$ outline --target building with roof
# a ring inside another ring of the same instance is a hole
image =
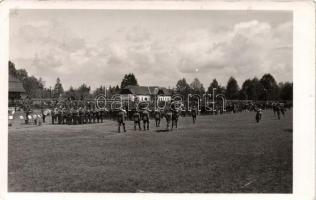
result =
[[[9,91],[8,89],[9,95],[9,102],[13,102],[13,101],[21,99],[25,94],[25,90],[23,86],[23,83],[18,79],[12,75],[9,75]]]
[[[156,98],[160,101],[170,101],[171,99],[172,91],[169,89],[163,87],[153,86],[138,86],[128,85],[121,90],[121,93],[120,93],[123,100],[127,100],[128,99],[132,101],[138,100],[139,101],[151,101],[155,99]]]

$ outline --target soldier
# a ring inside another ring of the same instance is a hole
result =
[[[279,103],[277,103],[276,107],[276,111],[279,121],[280,119],[280,107]]]
[[[84,116],[83,108],[81,107],[80,106],[78,110],[79,114],[79,117],[78,124],[83,124]]]
[[[52,108],[51,113],[52,124],[54,124],[56,119],[56,108]]]
[[[134,130],[136,130],[136,125],[138,125],[139,129],[140,131],[141,129],[140,120],[141,122],[140,112],[139,114],[138,110],[135,109],[133,115],[134,126]]]
[[[67,120],[66,115],[66,109],[64,106],[62,109],[62,124],[66,124],[66,118]]]
[[[122,124],[123,128],[124,132],[126,132],[125,126],[126,114],[124,110],[122,109],[120,109],[117,116],[118,124],[118,131],[120,134],[120,128]]]
[[[60,107],[58,108],[57,109],[57,118],[58,124],[61,124],[62,122],[61,118],[62,119],[61,117],[62,113],[62,111]]]
[[[90,112],[89,108],[86,107],[84,110],[84,122],[85,124],[89,123],[89,112]]]
[[[99,109],[99,116],[101,123],[103,123],[103,119],[105,114],[103,113],[105,112],[104,108],[100,108],[102,109]]]
[[[89,116],[88,114],[89,118],[89,123],[92,123],[93,119],[93,112],[90,108],[89,111]]]
[[[192,121],[193,119],[193,124],[195,124],[196,119],[197,115],[197,111],[196,107],[193,107],[192,112],[191,110]]]
[[[149,129],[149,112],[146,108],[144,111],[143,109],[142,115],[143,125],[143,129],[146,130],[146,126],[148,131]]]
[[[72,120],[71,121],[72,117],[71,111],[68,107],[68,109],[66,109],[66,122],[69,126],[70,124],[71,126]]]
[[[77,108],[75,109],[74,110],[73,116],[74,118],[74,124],[79,124],[79,109]]]
[[[45,123],[46,113],[44,111],[44,104],[45,103],[41,102],[41,111],[42,119],[43,123]]]
[[[261,119],[262,115],[262,110],[263,109],[259,108],[254,109],[256,110],[256,118],[255,116],[256,119],[257,124]]]
[[[172,111],[173,115],[172,113],[172,130],[174,126],[175,126],[177,130],[178,121],[179,117],[180,113],[179,115],[179,110],[176,109]]]
[[[165,114],[164,115],[166,119],[167,125],[167,129],[169,132],[170,122],[172,121],[172,117],[173,113],[170,108],[168,108],[165,110]]]
[[[71,107],[70,112],[70,120],[72,125],[76,124],[75,123],[75,111],[74,107]]]
[[[98,123],[100,123],[101,117],[101,109],[96,108],[97,124]]]
[[[155,119],[156,127],[159,127],[160,126],[161,114],[160,110],[156,109],[158,110],[155,110],[154,117],[155,115]]]
[[[98,112],[96,108],[93,108],[92,115],[93,113],[93,123],[96,123],[96,120],[98,116],[97,115]]]

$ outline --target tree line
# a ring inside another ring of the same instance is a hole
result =
[[[282,83],[284,82],[277,83],[275,79],[271,74],[267,73],[268,74],[264,74],[260,80],[255,77],[252,79],[248,79],[243,82],[241,88],[239,86],[237,81],[234,77],[230,77],[226,85],[227,86],[221,86],[215,78],[214,78],[207,89],[204,88],[202,83],[196,78],[194,79],[192,83],[188,84],[185,78],[179,80],[176,85],[175,91],[186,97],[189,93],[198,94],[201,96],[206,92],[213,95],[213,89],[216,94],[223,94],[227,100],[253,100],[257,101],[274,100],[293,100],[293,83],[289,82]]]
[[[293,100],[293,83],[289,82],[280,82],[279,84],[271,74],[267,73],[262,76],[261,79],[255,78],[245,80],[240,88],[237,81],[234,77],[230,77],[226,85],[227,86],[221,86],[216,79],[213,79],[206,90],[197,77],[189,84],[185,78],[180,79],[176,84],[175,88],[171,89],[171,93],[176,93],[186,97],[189,94],[197,94],[202,95],[206,93],[212,94],[214,89],[216,94],[221,94],[225,95],[226,99],[233,100]],[[57,78],[54,87],[46,87],[42,78],[37,78],[33,76],[29,76],[25,69],[16,69],[15,64],[9,60],[9,73],[19,79],[22,83],[26,92],[26,95],[31,98],[52,98],[56,99],[61,98],[75,99],[79,100],[92,98],[100,94],[105,94],[109,97],[120,93],[121,89],[129,85],[138,85],[138,81],[133,73],[125,74],[120,85],[106,87],[102,85],[92,91],[90,86],[84,83],[77,88],[71,86],[68,90],[64,90],[60,78]]]

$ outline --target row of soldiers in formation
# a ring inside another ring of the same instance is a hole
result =
[[[89,109],[84,107],[74,108],[68,108],[60,106],[61,107],[56,107],[50,111],[51,116],[52,124],[77,124],[98,123],[102,123],[105,118],[106,114],[106,110],[104,109],[96,109],[98,108],[93,109]]]
[[[162,118],[165,118],[167,123],[167,130],[169,130],[169,128],[173,129],[174,127],[177,128],[178,120],[181,110],[172,107],[168,109],[158,110],[158,109],[154,111],[154,115],[155,123],[156,127],[160,127],[160,123]],[[143,123],[143,130],[149,130],[150,116],[150,110],[146,109],[137,110],[135,109],[131,112],[133,112],[132,117],[133,122],[134,120],[134,130],[138,129],[141,130],[141,120]],[[125,122],[127,119],[127,114],[126,110],[122,109],[120,109],[117,114],[118,128],[118,132],[120,132],[122,127],[124,132],[126,132]],[[193,123],[195,123],[197,114],[198,112],[196,108],[194,108],[190,111],[193,121]]]

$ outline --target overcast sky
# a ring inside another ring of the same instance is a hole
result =
[[[272,73],[277,81],[292,81],[292,13],[288,12],[255,11],[174,11],[80,10],[19,10],[11,12],[10,21],[10,60],[14,62],[17,68],[25,68],[30,74],[43,79],[46,87],[53,86],[59,76],[65,89],[71,86],[77,87],[83,83],[90,85],[93,89],[101,85],[119,85],[125,73],[134,73],[140,85],[174,86],[179,79],[185,77],[190,84],[195,77],[199,78],[207,89],[212,79],[216,78],[222,85],[226,85],[229,76],[235,76],[240,86],[244,80],[255,76],[259,78],[265,73]]]

